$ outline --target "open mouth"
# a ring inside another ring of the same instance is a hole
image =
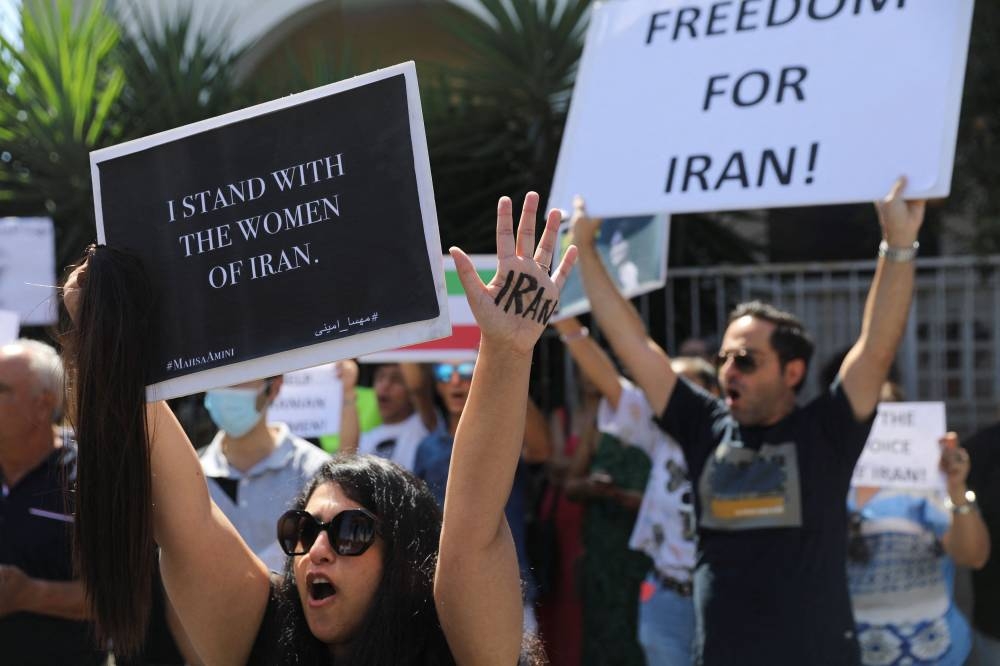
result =
[[[312,577],[308,582],[308,591],[310,599],[316,601],[321,601],[330,598],[336,594],[336,588],[329,580],[321,576]]]
[[[735,389],[726,389],[725,394],[727,403],[732,404],[739,400],[741,394],[739,390]]]

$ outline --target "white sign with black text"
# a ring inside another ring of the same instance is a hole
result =
[[[301,437],[316,437],[339,433],[342,399],[342,386],[333,363],[284,374],[282,386],[276,398],[268,410],[268,420],[284,422],[288,425],[292,433]]]
[[[864,450],[854,470],[852,485],[908,490],[945,489],[944,478],[939,466],[941,454],[940,439],[946,432],[945,405],[941,402],[879,403],[875,421]]]
[[[590,214],[601,217],[862,202],[881,198],[899,175],[909,176],[908,197],[939,198],[949,194],[974,0],[633,0],[595,3],[553,183],[550,206],[570,209],[574,194],[585,196]]]

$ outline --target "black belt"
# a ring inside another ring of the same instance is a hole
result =
[[[655,568],[650,571],[652,576],[662,588],[668,589],[684,597],[691,597],[693,592],[693,585],[691,581],[683,582],[662,574]]]

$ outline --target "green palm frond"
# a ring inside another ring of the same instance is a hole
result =
[[[142,136],[225,113],[241,106],[244,101],[235,80],[235,65],[243,51],[232,49],[227,41],[228,21],[218,17],[213,24],[196,28],[192,5],[180,8],[173,14],[155,15],[133,3],[123,18],[134,27],[122,35],[116,55],[128,82],[121,99],[121,113],[130,137]]]
[[[270,73],[257,82],[252,94],[256,101],[265,101],[280,96],[291,94],[350,78],[367,70],[367,68],[360,66],[349,43],[342,43],[336,53],[329,47],[313,47],[302,57],[298,56],[290,47],[284,51],[284,62],[279,78]]]
[[[581,54],[589,0],[508,0],[479,0],[486,16],[454,5],[440,15],[443,23],[466,48],[470,60],[462,67],[442,68],[422,85],[422,95],[443,240],[447,244],[460,244],[475,251],[487,251],[493,241],[489,214],[499,193],[519,198],[530,189],[538,190],[544,202],[554,169],[577,65]]]
[[[91,150],[116,142],[121,135],[121,128],[113,116],[113,109],[125,85],[124,71],[113,62],[112,53],[121,35],[117,23],[106,14],[102,0],[77,5],[70,0],[23,4],[20,15],[22,27],[20,46],[0,36],[0,85],[6,92],[0,98],[0,214],[49,215],[55,219],[62,263],[81,249],[83,238],[93,235],[89,154]],[[72,230],[75,226],[87,229],[87,233]]]

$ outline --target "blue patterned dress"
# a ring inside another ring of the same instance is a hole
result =
[[[848,580],[863,663],[867,666],[961,666],[971,650],[971,629],[953,601],[954,563],[943,551],[940,541],[950,525],[950,515],[939,502],[929,496],[881,490],[859,511],[854,507],[853,493],[847,504],[855,516],[851,530],[848,563]]]

